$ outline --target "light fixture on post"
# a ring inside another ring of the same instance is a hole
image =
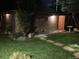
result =
[[[10,14],[4,14],[6,15],[6,19],[9,19],[10,18]]]
[[[48,17],[50,23],[54,23],[56,21],[57,17],[56,15],[53,15]]]
[[[57,15],[52,15],[48,17],[48,24],[49,32],[52,32],[57,30]]]
[[[6,24],[5,27],[6,25],[5,34],[10,34],[10,30],[9,32],[10,28],[11,22],[10,24],[11,20],[10,17],[11,19],[11,14],[7,13],[5,15]]]

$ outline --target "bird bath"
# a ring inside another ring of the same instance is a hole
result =
[[[67,26],[68,28],[68,32],[71,32],[71,28],[74,26]]]

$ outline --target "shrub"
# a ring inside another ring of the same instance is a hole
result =
[[[23,36],[23,33],[19,32],[17,33],[11,33],[9,36],[11,39],[16,40],[18,37]]]
[[[9,59],[26,59],[26,55],[22,53],[18,52],[16,52],[12,54],[12,57],[11,55]]]
[[[39,59],[35,57],[34,56],[28,55],[24,53],[20,52],[14,52],[10,57],[9,59]]]

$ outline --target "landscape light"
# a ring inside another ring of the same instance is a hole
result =
[[[52,23],[56,22],[57,16],[55,15],[51,15],[53,16],[49,16],[48,19],[49,22]]]
[[[9,19],[10,18],[10,14],[4,14],[6,15],[6,19]]]

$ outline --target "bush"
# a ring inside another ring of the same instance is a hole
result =
[[[33,56],[25,54],[21,52],[14,52],[10,57],[9,59],[39,59],[37,58],[36,58]]]
[[[17,32],[19,33],[12,33],[8,36],[12,39],[15,40],[19,37],[24,35],[23,34],[22,32]]]

